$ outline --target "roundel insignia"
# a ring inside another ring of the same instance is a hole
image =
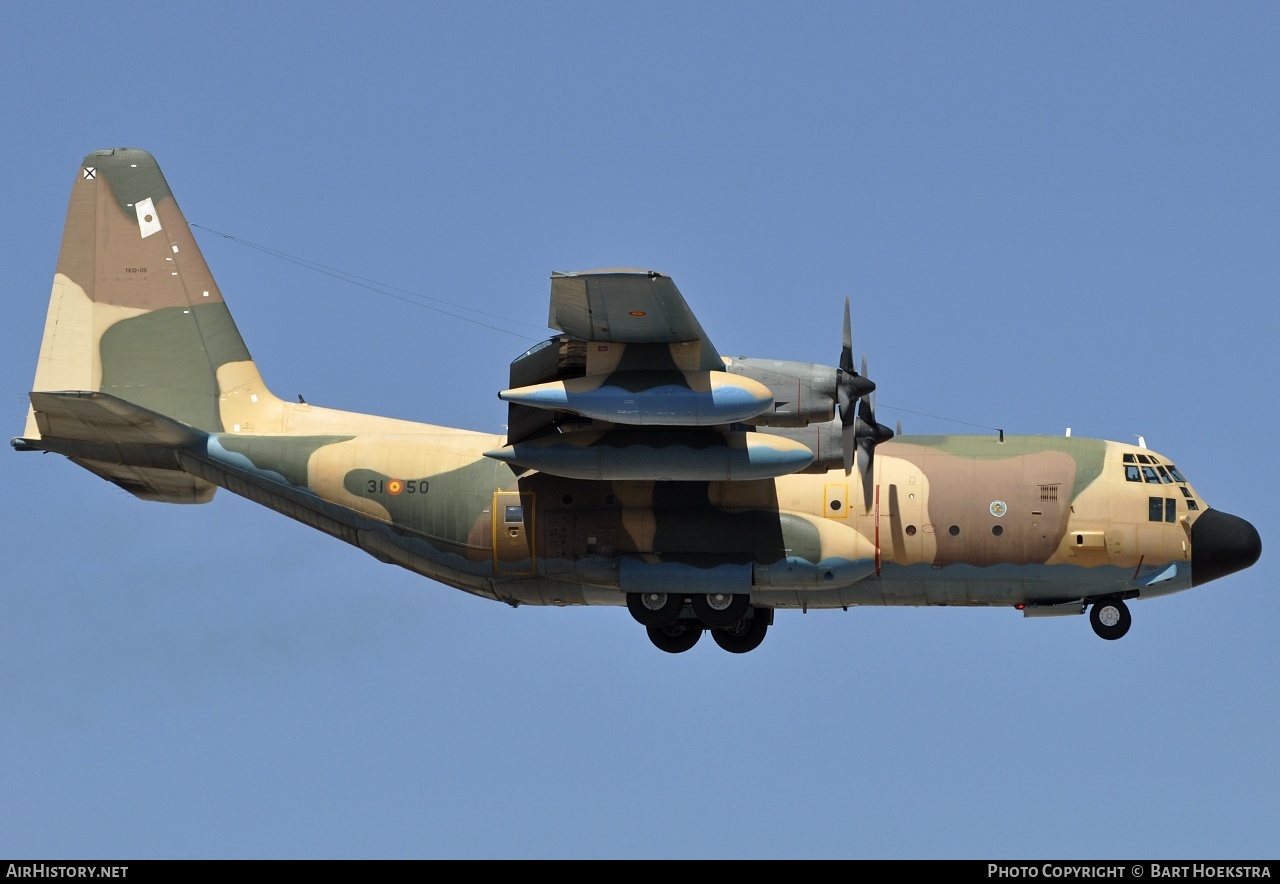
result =
[[[1007,511],[1007,506],[1005,502],[1001,500],[996,500],[991,502],[989,509],[992,516],[999,518],[1003,516]]]
[[[646,315],[646,311],[634,310],[629,312],[628,316],[637,317],[642,317]]]
[[[404,486],[402,481],[398,479],[393,479],[387,482],[387,492],[392,495],[399,495],[403,490]]]

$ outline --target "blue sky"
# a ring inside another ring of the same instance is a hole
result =
[[[0,139],[11,167],[1,234],[9,277],[0,351],[10,434],[21,432],[69,190],[81,156],[105,146],[143,147],[157,156],[268,383],[281,397],[501,433],[507,362],[544,336],[550,272],[625,265],[671,273],[721,353],[835,362],[844,296],[853,299],[855,351],[869,355],[882,421],[916,432],[1072,433],[1146,443],[1175,462],[1210,504],[1254,521],[1265,551],[1255,568],[1183,594],[1133,604],[1134,628],[1121,642],[1100,642],[1082,617],[1026,621],[1010,610],[901,609],[781,613],[761,649],[738,657],[705,642],[683,656],[658,653],[623,609],[509,609],[416,577],[224,492],[203,508],[145,504],[55,456],[1,452],[7,576],[0,598],[0,855],[32,857],[901,858],[1275,858],[1280,826],[1273,443],[1280,250],[1280,11],[1272,3],[646,3],[267,5],[17,4],[0,32]],[[415,293],[398,300],[270,256],[211,230]],[[497,315],[464,322],[422,305],[428,297]]]

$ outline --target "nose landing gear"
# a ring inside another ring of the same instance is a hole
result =
[[[1129,630],[1132,620],[1130,612],[1122,600],[1116,599],[1094,602],[1091,607],[1089,615],[1090,623],[1096,634],[1100,637],[1107,640],[1115,640],[1124,636]]]

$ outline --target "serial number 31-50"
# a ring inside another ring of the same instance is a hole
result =
[[[383,494],[398,495],[403,493],[408,494],[424,494],[428,492],[428,480],[422,479],[416,480],[386,479],[369,479],[366,483],[366,494]]]

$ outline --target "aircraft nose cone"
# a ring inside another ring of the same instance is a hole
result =
[[[1261,555],[1261,540],[1256,528],[1245,519],[1209,508],[1192,525],[1192,585],[1197,586],[1253,565]]]

